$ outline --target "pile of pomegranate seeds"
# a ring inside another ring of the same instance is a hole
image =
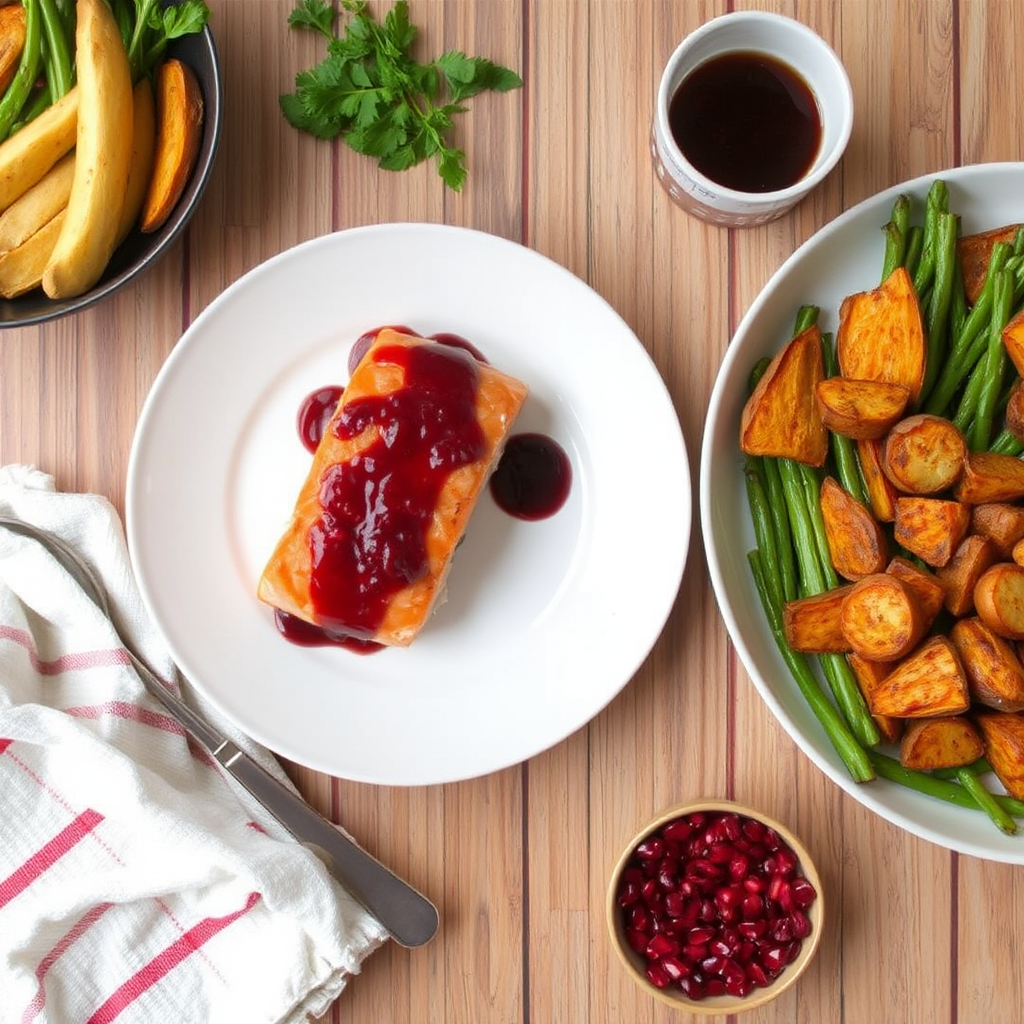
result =
[[[810,882],[800,872],[797,856],[777,832],[758,820],[732,813],[695,813],[672,820],[640,843],[623,870],[617,895],[628,945],[646,959],[646,977],[658,988],[676,987],[692,1000],[719,995],[746,996],[756,987],[768,987],[797,956],[812,927],[806,912],[818,895]]]

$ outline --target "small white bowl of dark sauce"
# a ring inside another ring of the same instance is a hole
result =
[[[677,205],[704,220],[724,226],[742,227],[765,223],[786,212],[807,195],[835,168],[849,140],[853,122],[853,97],[848,75],[836,54],[822,38],[798,20],[762,11],[741,11],[711,19],[684,39],[673,53],[664,70],[657,95],[651,135],[652,158],[659,179]]]

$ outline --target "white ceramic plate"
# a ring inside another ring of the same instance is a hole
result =
[[[749,372],[759,358],[776,353],[790,335],[797,310],[803,302],[821,307],[821,329],[835,331],[840,300],[851,292],[873,288],[879,283],[883,256],[883,231],[898,193],[905,192],[917,198],[915,220],[919,224],[927,190],[936,176],[949,183],[950,209],[961,214],[964,234],[1024,220],[1024,162],[970,166],[916,179],[879,194],[844,213],[801,246],[776,273],[745,315],[732,341],[713,390],[702,445],[700,512],[712,583],[731,638],[747,670],[766,703],[803,751],[834,781],[863,804],[909,832],[951,849],[994,860],[1024,864],[1024,834],[1006,838],[980,813],[958,809],[886,781],[860,785],[853,782],[791,678],[772,640],[749,571],[745,555],[754,545],[738,443],[740,414],[746,397]]]
[[[692,516],[689,468],[679,422],[660,376],[641,344],[610,306],[570,272],[523,246],[466,228],[394,223],[344,231],[300,245],[252,270],[213,302],[186,332],[158,376],[141,416],[131,454],[126,499],[128,541],[143,597],[180,667],[211,702],[249,734],[287,758],[333,775],[380,784],[429,784],[477,776],[518,762],[555,744],[594,717],[631,678],[657,639],[675,599],[686,560]],[[271,610],[255,598],[256,584],[311,463],[294,426],[302,398],[319,386],[344,383],[350,345],[365,330],[397,322],[425,334],[448,330],[471,340],[493,364],[527,382],[532,391],[515,429],[554,436],[570,456],[574,481],[568,503],[550,519],[526,523],[502,514],[485,492],[448,578],[448,597],[411,647],[361,656],[341,649],[295,647],[276,633]]]

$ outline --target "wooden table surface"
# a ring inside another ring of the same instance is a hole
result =
[[[287,28],[290,0],[211,0],[212,24],[223,67],[227,116],[214,177],[190,228],[167,256],[138,282],[77,317],[0,336],[0,458],[47,469],[61,488],[101,492],[123,508],[128,453],[138,413],[160,365],[190,322],[229,284],[261,261],[302,240],[355,225],[412,220],[465,225],[523,242],[566,266],[612,303],[649,350],[668,384],[686,436],[694,482],[707,399],[732,330],[773,271],[806,238],[850,205],[903,179],[957,165],[1020,158],[1024,150],[1024,5],[1018,0],[804,0],[745,4],[680,0],[410,0],[425,53],[461,48],[522,70],[523,91],[477,98],[456,132],[469,157],[469,182],[460,196],[445,191],[431,166],[390,174],[352,151],[296,133],[279,113],[277,98],[323,51],[316,38]],[[1020,960],[1024,895],[1022,870],[951,853],[890,826],[845,795],[803,756],[762,703],[731,647],[710,587],[697,523],[685,578],[665,631],[638,674],[590,725],[527,763],[480,779],[428,788],[380,788],[291,769],[307,797],[438,902],[443,921],[438,939],[416,952],[391,945],[376,953],[331,1010],[333,1024],[600,1024],[698,1019],[668,1009],[638,991],[612,956],[602,915],[606,881],[617,851],[642,821],[665,805],[696,796],[728,796],[775,814],[805,839],[819,862],[832,911],[819,955],[807,974],[785,996],[746,1019],[765,1022],[1019,1022],[1024,1015]],[[662,64],[683,36],[714,15],[744,6],[775,10],[805,21],[838,49],[851,77],[857,111],[852,139],[841,165],[808,201],[771,225],[744,231],[710,227],[673,207],[653,176],[646,147],[653,99]]]

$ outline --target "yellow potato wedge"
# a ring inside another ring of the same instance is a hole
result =
[[[962,475],[953,492],[956,499],[970,505],[976,505],[997,502],[1011,502],[1024,498],[1024,462],[1014,456],[988,452],[971,452],[967,457]]]
[[[970,521],[970,507],[958,501],[922,496],[902,496],[897,499],[894,523],[894,538],[897,544],[919,557],[931,567],[940,567],[946,565],[966,535]]]
[[[974,604],[978,615],[987,626],[999,635],[1012,640],[1024,640],[1024,567],[1014,562],[999,562],[987,569],[979,578],[974,589]]]
[[[783,610],[783,624],[786,640],[791,649],[807,653],[845,652],[850,650],[850,646],[843,635],[841,625],[841,606],[851,586],[841,586],[822,593],[794,600],[786,603]]]
[[[1002,336],[1007,355],[1016,369],[1019,375],[1024,376],[1024,309],[1020,309],[1008,322],[1003,329]]]
[[[945,591],[942,584],[935,575],[900,556],[895,556],[884,570],[902,580],[916,595],[929,627],[943,607],[945,598]]]
[[[854,498],[831,476],[825,476],[820,489],[820,503],[831,560],[837,573],[845,579],[855,581],[871,574],[883,571],[889,559],[889,545],[887,536],[870,511]]]
[[[156,142],[156,124],[155,101],[152,87],[148,78],[144,77],[135,86],[133,92],[133,118],[132,153],[124,204],[117,236],[117,245],[125,238],[138,221],[152,177]]]
[[[978,616],[961,618],[951,627],[949,635],[959,655],[967,677],[970,695],[973,701],[996,710],[1015,712],[1024,710],[1024,667],[1012,644],[988,628]]]
[[[201,141],[204,111],[202,94],[195,74],[187,65],[177,59],[167,59],[158,68],[156,85],[157,137],[153,173],[142,210],[140,227],[143,232],[153,232],[163,225],[180,198],[195,165]]]
[[[998,560],[998,553],[991,539],[975,534],[969,534],[959,545],[948,563],[937,570],[936,576],[944,588],[944,607],[953,615],[959,617],[971,613],[974,608],[974,589],[982,574]]]
[[[40,180],[59,160],[76,146],[80,88],[76,85],[64,96],[0,145],[0,211],[4,210],[15,200]]]
[[[962,269],[965,295],[969,304],[974,305],[983,288],[993,247],[998,242],[1013,243],[1019,224],[1010,224],[998,228],[961,237],[957,242],[957,253]]]
[[[985,755],[1008,794],[1018,799],[1024,799],[1024,718],[1020,713],[1012,714],[1004,712],[986,712],[976,716],[975,721],[982,735],[985,748]]]
[[[882,446],[880,441],[869,439],[857,441],[858,456],[870,506],[877,521],[884,522],[893,522],[896,514],[896,502],[899,496],[898,492],[892,483],[885,474],[882,467]]]
[[[910,655],[898,664],[883,680],[874,691],[869,701],[869,707],[873,714],[905,718],[916,718],[958,714],[968,709],[970,701],[966,675],[952,642],[946,636],[936,635],[926,640]]]
[[[882,438],[898,421],[903,414],[910,397],[909,389],[903,385],[873,380],[857,380],[837,375],[822,381],[818,384],[816,396],[821,417],[827,429],[857,440]]]
[[[1023,539],[1015,544],[1012,550],[1011,555],[1012,559],[1016,564],[1024,566],[1024,539]]]
[[[898,489],[907,494],[935,494],[952,487],[962,474],[967,454],[967,446],[961,431],[949,420],[929,414],[916,414],[902,420],[893,427],[885,438],[883,449],[883,471]]]
[[[943,768],[953,768],[971,764],[984,754],[984,746],[980,733],[968,719],[961,715],[920,719],[907,723],[900,747],[899,760],[904,767],[925,771]]]
[[[62,158],[34,185],[6,209],[0,216],[0,254],[19,247],[67,206],[74,170],[74,153],[72,152]]]
[[[105,0],[77,0],[76,59],[80,97],[76,143],[75,173],[63,228],[43,277],[43,289],[50,298],[67,298],[83,294],[99,280],[116,245],[128,179],[132,150],[133,106],[131,76],[126,52],[115,20]]]
[[[845,298],[840,307],[836,344],[838,360],[842,375],[849,378],[881,381],[903,385],[909,390],[911,403],[915,403],[923,386],[927,345],[919,303],[909,274],[904,267],[897,267],[881,285],[872,291],[856,293]]]
[[[0,7],[0,95],[4,92],[11,83],[16,73],[24,45],[26,33],[26,11],[22,3],[13,3]]]
[[[905,657],[917,646],[928,628],[928,622],[914,591],[898,577],[888,573],[877,573],[863,578],[853,585],[843,600],[840,612],[841,631],[851,650],[871,661],[892,662]]]
[[[970,532],[986,536],[991,539],[1000,557],[1005,560],[1011,557],[1014,545],[1024,537],[1024,508],[1006,503],[995,502],[974,506],[971,511]]]
[[[744,407],[741,418],[740,447],[748,454],[784,457],[815,466],[822,466],[828,453],[828,435],[819,413],[815,397],[815,389],[824,376],[820,329],[813,325],[787,343],[772,360]]]
[[[0,297],[10,300],[40,287],[44,270],[61,231],[66,212],[62,209],[53,218],[19,246],[0,255]]]
[[[871,661],[851,651],[846,655],[847,661],[853,673],[859,689],[870,709],[871,695],[891,671],[893,667],[887,663]],[[882,715],[871,715],[883,740],[888,743],[897,743],[903,734],[905,723],[903,719]]]
[[[1024,380],[1018,378],[1014,383],[1011,389],[1004,414],[1004,425],[1006,429],[1017,441],[1024,441]]]

